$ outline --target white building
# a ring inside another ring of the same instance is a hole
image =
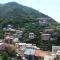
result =
[[[35,38],[35,34],[33,33],[29,33],[29,39],[34,39]]]
[[[45,55],[44,60],[54,60],[54,57],[52,56],[46,56]]]
[[[23,52],[26,48],[26,43],[15,43],[18,44],[19,47]]]
[[[22,38],[23,32],[24,31],[16,30],[16,34],[18,38]]]
[[[12,25],[6,25],[8,26],[2,29],[5,31],[16,31],[13,27]]]
[[[60,46],[52,46],[52,53],[56,54],[55,55],[56,60],[60,60]]]
[[[20,41],[19,40],[18,38],[14,38],[13,41],[14,42],[16,43]]]
[[[55,54],[59,51],[60,51],[60,46],[52,46],[52,53],[56,53]]]
[[[40,18],[36,19],[38,20],[40,25],[45,26],[48,24],[48,18]]]

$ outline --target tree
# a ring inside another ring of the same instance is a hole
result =
[[[10,44],[8,44],[8,48],[7,46],[6,50],[9,56],[16,56],[16,49],[14,45]]]
[[[5,52],[1,52],[2,60],[8,60],[8,54]]]

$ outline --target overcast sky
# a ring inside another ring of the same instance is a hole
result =
[[[49,16],[53,18],[57,21],[60,22],[60,0],[0,0],[0,4],[1,3],[13,2],[11,1],[15,2],[15,1],[26,6],[32,7],[33,8]]]

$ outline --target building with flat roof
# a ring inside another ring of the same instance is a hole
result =
[[[51,34],[46,34],[42,33],[41,35],[41,39],[44,40],[50,40],[51,36]]]

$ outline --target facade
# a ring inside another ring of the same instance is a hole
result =
[[[0,51],[5,51],[5,47],[6,47],[4,43],[0,43]]]
[[[19,46],[22,51],[25,51],[26,47],[26,43],[18,43]]]
[[[31,32],[30,34],[29,32],[29,39],[34,39],[35,38],[35,34]]]
[[[34,55],[35,49],[30,48],[26,48],[25,52],[24,52],[26,59],[30,60],[34,60]]]
[[[14,33],[15,30],[12,25],[6,25],[8,26],[2,29],[5,31],[13,31]]]
[[[55,60],[53,56],[46,56],[45,55],[44,60]]]
[[[39,49],[36,45],[24,43],[16,43],[19,47],[18,48],[22,51],[24,55],[27,60],[35,60],[35,56],[34,53],[35,55],[35,50],[38,49]]]
[[[19,39],[18,38],[14,38],[13,41],[14,43],[18,43],[19,41]]]
[[[22,38],[23,32],[24,31],[16,30],[16,34],[18,38]]]
[[[6,37],[5,35],[4,43],[12,44],[13,42],[14,37],[12,36],[7,35]]]
[[[51,34],[43,34],[45,33],[41,34],[41,39],[44,40],[50,40],[51,36]]]
[[[56,29],[59,30],[60,30],[60,26],[57,26]]]
[[[57,55],[56,58],[58,60],[60,60],[60,50],[58,50],[56,54]]]
[[[56,56],[54,56],[56,60],[60,60],[60,46],[52,46],[52,53]]]
[[[40,25],[45,26],[49,25],[48,24],[48,18],[37,18],[37,20],[38,20]]]
[[[23,42],[23,31],[19,30],[16,30],[16,34],[15,34],[17,38],[18,38],[20,42]]]
[[[35,56],[34,56],[36,48],[37,50],[38,48],[37,47],[31,44],[26,44],[26,48],[24,54],[26,58],[26,59],[31,60],[35,60]]]
[[[60,51],[60,46],[52,46],[52,53],[56,53],[55,54],[59,51]]]
[[[53,40],[57,40],[57,36],[58,34],[54,32],[51,34],[51,36],[50,40],[53,41]]]
[[[12,36],[11,35],[9,32],[5,32],[4,37],[8,36]]]

